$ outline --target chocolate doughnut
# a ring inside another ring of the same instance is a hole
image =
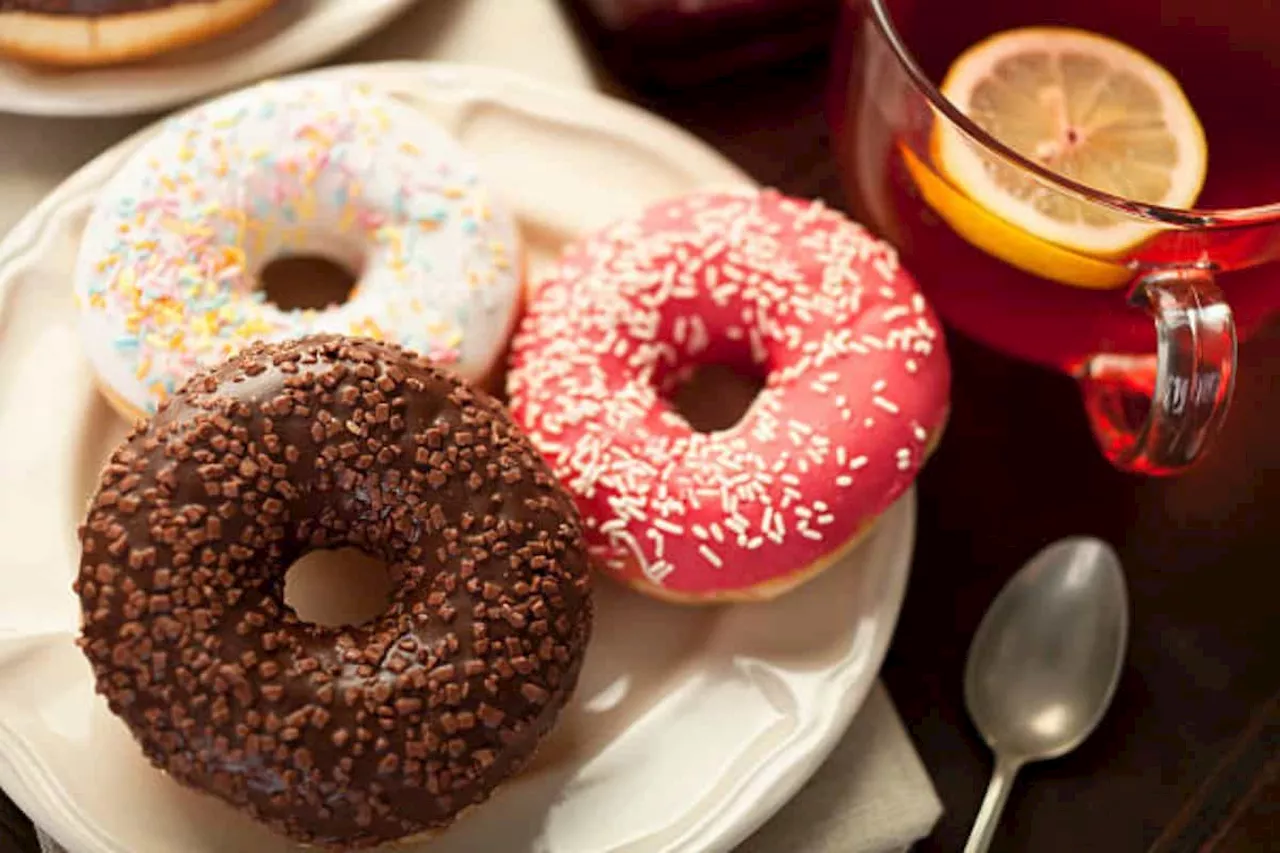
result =
[[[142,59],[206,40],[241,26],[273,6],[278,0],[0,0],[0,54],[9,54],[16,58],[44,64],[75,66],[105,65]]]
[[[83,555],[75,588],[83,604],[80,646],[92,665],[98,691],[129,727],[150,761],[186,786],[211,793],[298,842],[362,848],[442,828],[526,764],[575,687],[593,620],[585,546],[574,505],[500,403],[425,360],[393,345],[326,335],[277,344],[255,344],[214,370],[197,375],[133,431],[108,461],[80,532]],[[396,586],[384,612],[360,627],[327,627],[304,622],[282,599],[286,571],[303,553],[351,546],[385,562]]]

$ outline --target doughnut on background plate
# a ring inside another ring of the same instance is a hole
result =
[[[98,16],[41,14],[38,10],[0,14],[0,53],[6,53],[18,60],[63,67],[93,67],[136,61],[203,42],[235,30],[270,7],[276,0],[204,0],[200,3],[175,3],[155,9],[146,9]]]
[[[900,609],[914,540],[914,491],[891,508],[862,543],[819,578],[775,602],[744,607],[687,609],[652,601],[612,583],[598,583],[596,630],[576,696],[529,769],[439,838],[390,849],[439,853],[486,850],[582,853],[731,850],[793,795],[834,746],[875,680]],[[72,853],[281,853],[299,850],[214,800],[185,790],[149,767],[125,729],[93,692],[90,670],[74,644],[80,613],[70,585],[80,558],[74,534],[103,461],[127,429],[98,391],[80,349],[68,283],[74,248],[95,192],[136,144],[136,137],[109,151],[72,177],[0,242],[0,540],[7,544],[0,558],[0,787]],[[641,111],[594,94],[554,89],[504,72],[460,66],[402,63],[326,70],[401,93],[438,119],[475,152],[520,219],[533,277],[545,268],[565,241],[658,199],[697,189],[745,183],[741,173],[691,136]],[[574,179],[585,169],[595,176],[589,183]]]
[[[0,111],[34,115],[101,116],[155,112],[268,77],[315,64],[369,36],[420,0],[279,0],[257,18],[211,40],[177,49],[147,60],[125,65],[71,70],[36,67],[0,56]]]

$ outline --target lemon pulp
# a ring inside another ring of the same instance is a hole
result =
[[[1078,29],[1031,27],[1001,32],[969,48],[952,64],[941,87],[942,94],[983,130],[1025,158],[1085,186],[1134,201],[1170,207],[1191,207],[1200,192],[1208,165],[1203,129],[1175,78],[1149,57],[1117,41]],[[904,163],[926,202],[964,239],[1006,262],[1035,275],[1076,286],[1102,288],[1119,286],[1130,278],[1123,256],[1159,228],[1052,185],[980,147],[940,115],[932,127],[929,156],[938,172],[903,145]]]

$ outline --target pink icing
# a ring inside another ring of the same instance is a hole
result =
[[[558,268],[537,290],[512,346],[511,408],[579,502],[598,563],[623,579],[694,597],[739,592],[794,576],[840,549],[909,487],[946,417],[951,371],[938,321],[893,249],[829,208],[767,191],[703,194],[661,203],[568,249]],[[766,378],[764,388],[738,423],[718,433],[697,433],[663,396],[695,365],[714,362]]]

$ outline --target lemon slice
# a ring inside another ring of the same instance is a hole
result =
[[[1030,274],[1068,285],[1097,289],[1109,289],[1119,287],[1132,279],[1132,273],[1127,265],[1079,253],[1038,238],[992,214],[941,177],[905,144],[900,144],[900,154],[908,171],[925,202],[961,237],[972,245]]]
[[[1176,79],[1149,57],[1117,41],[1077,29],[1033,27],[1002,32],[972,46],[953,63],[942,84],[942,93],[979,126],[1019,154],[1081,184],[1132,200],[1172,207],[1190,207],[1196,200],[1205,179],[1207,155],[1203,129]],[[969,241],[1021,268],[1057,280],[1088,287],[1114,286],[1125,279],[1119,257],[1159,227],[1121,215],[1048,186],[979,148],[946,120],[935,121],[930,154],[956,197],[929,202]],[[919,163],[907,165],[919,183]]]

